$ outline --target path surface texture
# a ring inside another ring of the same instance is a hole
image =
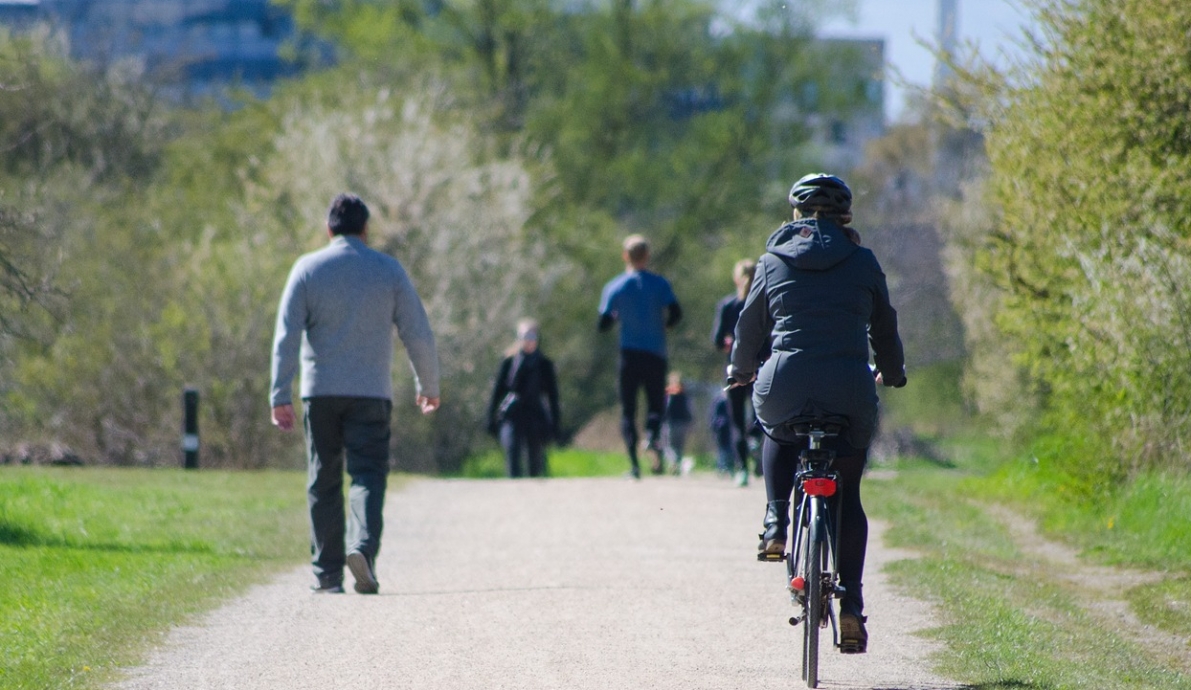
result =
[[[491,481],[417,480],[389,494],[384,545],[377,564],[380,595],[353,594],[349,572],[346,595],[311,595],[308,567],[288,572],[169,635],[164,646],[117,687],[126,690],[423,688],[470,689],[630,690],[647,688],[760,690],[799,688],[801,630],[786,623],[794,611],[783,586],[784,566],[755,561],[756,537],[764,510],[763,487],[738,488],[712,477]],[[914,633],[932,625],[929,607],[892,591],[881,571],[888,561],[909,556],[882,548],[880,525],[872,525],[866,587],[870,634],[869,654],[842,656],[824,643],[820,687],[834,689],[926,690],[963,687],[930,674],[928,658],[934,644]]]

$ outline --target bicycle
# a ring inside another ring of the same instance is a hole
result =
[[[837,491],[838,475],[832,468],[836,452],[821,447],[822,439],[837,436],[847,426],[848,420],[842,416],[792,419],[789,425],[799,437],[808,438],[809,447],[801,452],[795,481],[802,495],[794,512],[792,546],[787,554],[759,555],[762,560],[784,561],[787,566],[787,585],[793,605],[800,609],[800,615],[789,618],[790,626],[803,625],[802,676],[809,688],[818,688],[819,641],[821,631],[831,625],[833,645],[842,652],[858,651],[841,645],[838,620],[832,600],[843,597],[844,589],[839,583],[836,559],[839,521],[838,506],[833,507],[830,499]]]

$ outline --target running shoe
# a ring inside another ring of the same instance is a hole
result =
[[[376,594],[380,588],[374,573],[371,561],[366,555],[359,551],[353,551],[346,556],[347,565],[355,578],[354,588],[357,593],[364,594]]]

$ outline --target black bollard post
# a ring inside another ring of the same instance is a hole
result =
[[[198,429],[198,415],[199,393],[197,389],[191,388],[186,388],[183,393],[183,403],[184,411],[182,445],[183,457],[183,468],[188,469],[198,469],[199,434]]]

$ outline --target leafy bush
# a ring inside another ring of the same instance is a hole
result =
[[[1042,0],[1033,4],[1041,30],[1036,56],[1020,79],[1004,81],[985,112],[989,172],[984,186],[967,190],[996,213],[975,221],[984,230],[955,244],[983,275],[958,283],[971,310],[965,314],[973,360],[968,379],[985,385],[982,410],[1017,411],[1015,423],[1061,439],[1068,448],[1046,456],[1080,486],[1105,487],[1122,477],[1151,468],[1178,468],[1191,433],[1191,330],[1185,289],[1191,280],[1186,248],[1191,234],[1191,135],[1184,114],[1191,105],[1191,62],[1187,58],[1185,27],[1191,24],[1191,6],[1175,1]],[[1073,448],[1096,449],[1088,455]]]

